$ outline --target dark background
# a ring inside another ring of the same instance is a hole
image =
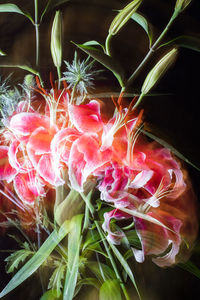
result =
[[[162,79],[152,92],[159,94],[160,96],[145,97],[143,104],[146,121],[155,133],[171,144],[193,163],[200,167],[199,143],[200,133],[199,118],[200,99],[199,95],[200,85],[200,53],[188,49],[180,48],[178,57],[174,65]],[[69,61],[73,59],[75,47],[70,41],[81,43],[91,40],[95,40],[104,43],[111,22],[116,13],[112,9],[121,9],[130,1],[118,0],[72,0],[60,6],[63,13],[63,59]],[[143,266],[137,266],[138,281],[144,292],[144,300],[161,300],[198,299],[199,296],[195,297],[195,292],[200,293],[200,280],[179,268],[160,269],[147,261]],[[0,49],[7,53],[7,57],[0,57],[0,64],[27,64],[34,67],[35,55],[35,48],[34,29],[31,23],[22,15],[6,13],[0,13]],[[148,40],[143,30],[135,23],[130,21],[112,41],[112,52],[116,59],[120,60],[127,75],[130,75],[148,51]],[[172,13],[175,0],[145,0],[139,10],[149,21],[152,25],[155,39],[167,23]],[[179,35],[192,35],[200,38],[200,0],[194,0],[190,6],[176,21],[166,37],[166,41]],[[55,8],[46,14],[40,27],[41,40],[40,47],[41,54],[40,59],[40,70],[47,87],[49,86],[49,75],[52,71],[56,78],[56,72],[50,54],[50,32],[55,10]],[[14,293],[4,299],[29,299],[38,300],[41,292],[36,277],[28,281]],[[110,72],[105,71],[103,80],[96,80],[96,92],[118,92],[119,88],[117,82]],[[146,74],[153,64],[167,50],[160,50],[153,57],[130,88],[130,92],[137,91],[143,82]],[[12,69],[0,68],[0,75],[5,77],[12,71],[12,84],[22,83],[26,72],[18,69]],[[200,179],[200,173],[188,164],[187,167],[198,199],[200,195],[199,183]],[[30,12],[34,15],[33,1],[28,0],[13,0],[19,7]],[[4,268],[3,260],[6,256],[1,253],[1,278],[0,287],[4,287],[8,279],[3,270]],[[10,242],[3,236],[1,239],[2,249],[7,249],[11,246]],[[194,254],[192,258],[200,268],[200,259]],[[47,1],[41,0],[39,6],[41,11]],[[84,54],[78,51],[79,57],[84,58]],[[0,3],[7,3],[11,1],[1,1]],[[103,69],[97,63],[97,68]]]

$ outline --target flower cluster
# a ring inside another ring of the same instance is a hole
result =
[[[160,146],[156,143],[147,141],[140,133],[140,128],[142,117],[142,111],[138,114],[132,110],[132,103],[128,107],[123,107],[121,96],[115,103],[115,109],[110,119],[101,113],[102,102],[98,100],[91,100],[78,105],[74,103],[69,90],[66,88],[62,90],[52,89],[49,93],[39,86],[39,90],[42,96],[33,97],[31,102],[24,100],[19,103],[14,113],[3,122],[5,126],[1,134],[0,157],[0,179],[2,183],[12,185],[15,193],[24,205],[33,205],[38,197],[45,198],[48,190],[67,184],[69,188],[84,194],[86,184],[91,181],[100,194],[100,199],[113,209],[105,213],[103,227],[108,239],[114,244],[120,244],[125,235],[119,226],[113,230],[113,221],[122,221],[133,222],[141,244],[141,249],[132,249],[138,263],[144,261],[145,255],[152,255],[155,263],[160,266],[169,266],[180,260],[180,248],[184,247],[184,243],[191,245],[195,238],[197,225],[194,209],[194,197],[188,183],[186,174],[182,169],[179,162],[174,158],[169,150]]]

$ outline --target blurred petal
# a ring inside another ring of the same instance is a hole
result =
[[[16,174],[17,174],[17,170],[11,166],[8,159],[8,155],[9,147],[5,146],[0,146],[0,180],[7,180],[7,182],[8,182],[12,181]]]
[[[95,170],[103,165],[109,161],[111,157],[111,152],[108,150],[101,152],[99,148],[99,143],[95,136],[85,134],[78,138],[73,144],[70,152],[69,161],[69,178],[72,186],[75,190],[79,191],[83,191],[83,186],[88,176],[92,174]]]
[[[11,131],[12,131],[19,135],[26,136],[32,134],[34,130],[38,128],[39,127],[49,127],[49,118],[46,117],[37,113],[22,112],[15,115],[11,118],[9,127]]]
[[[70,119],[72,123],[80,132],[86,133],[93,133],[98,132],[102,129],[103,125],[100,114],[100,104],[95,100],[91,100],[88,104],[76,105],[69,105],[69,113]]]

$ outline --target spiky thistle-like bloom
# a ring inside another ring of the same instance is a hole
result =
[[[93,84],[94,76],[98,74],[99,72],[100,71],[92,70],[92,63],[88,63],[88,59],[81,61],[77,58],[77,54],[75,52],[74,58],[71,64],[66,61],[65,62],[67,69],[67,71],[63,72],[64,77],[62,79],[66,80],[69,84],[69,88],[73,88],[77,90],[76,91],[82,95],[87,93],[88,89],[92,88]]]

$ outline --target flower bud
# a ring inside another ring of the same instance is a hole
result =
[[[61,30],[61,24],[62,26],[61,19],[61,12],[59,11],[57,11],[55,15],[52,27],[51,36],[51,52],[54,64],[56,67],[60,67],[61,66],[62,58],[62,49]]]
[[[147,94],[150,90],[156,83],[164,74],[171,65],[173,62],[177,54],[177,50],[178,49],[174,48],[164,56],[153,68],[149,73],[146,78],[143,84],[141,91],[143,95]]]
[[[114,35],[118,33],[118,31],[122,28],[135,12],[138,8],[142,1],[143,0],[134,0],[121,10],[117,15],[112,22],[110,27],[109,29],[109,33],[110,35]]]
[[[185,9],[190,3],[192,0],[178,0],[176,1],[175,10],[181,11]]]

